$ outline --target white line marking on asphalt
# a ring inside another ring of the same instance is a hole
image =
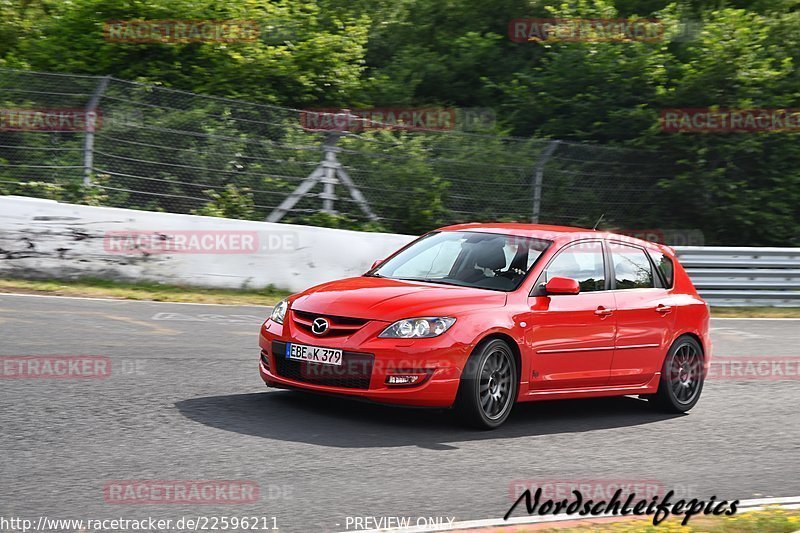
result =
[[[233,307],[262,307],[272,309],[271,305],[245,304],[230,304],[208,303],[182,302],[168,302],[149,300],[140,300],[116,298],[83,297],[75,296],[68,296],[56,295],[38,294],[8,293],[0,292],[0,300],[5,296],[20,297],[54,298],[65,299],[99,301],[113,302],[120,303],[131,302],[156,304],[179,305],[195,305],[210,306]]]
[[[401,528],[363,530],[351,530],[345,533],[427,533],[444,531],[465,530],[492,527],[503,527],[521,525],[527,525],[540,523],[574,521],[586,521],[595,518],[603,518],[616,517],[622,520],[630,517],[611,514],[602,514],[594,517],[580,516],[573,517],[566,515],[559,515],[509,518],[509,520],[495,519],[474,520],[458,522],[454,522],[446,526],[420,526]],[[736,514],[747,512],[762,510],[767,506],[777,505],[785,509],[800,509],[800,495],[795,497],[767,498],[744,500],[740,500]]]
[[[752,339],[760,339],[765,337],[759,334],[750,332],[735,328],[715,326],[710,328],[710,332],[725,336],[729,336]]]
[[[172,312],[159,312],[152,316],[150,320],[157,321],[171,321],[194,322],[229,323],[249,323],[247,324],[263,323],[267,318],[263,316],[238,314],[225,315],[205,313],[195,314],[191,314]]]

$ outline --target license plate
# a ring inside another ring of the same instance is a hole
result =
[[[291,359],[338,366],[342,365],[342,350],[296,344],[291,343],[287,343],[286,348],[286,358]]]

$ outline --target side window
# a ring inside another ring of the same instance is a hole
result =
[[[637,247],[615,243],[609,243],[614,268],[616,289],[652,288],[655,287],[653,271],[651,264],[644,250]]]
[[[554,277],[565,277],[575,279],[579,284],[582,292],[600,291],[605,289],[605,274],[602,244],[598,241],[573,244],[561,251],[550,264],[545,272],[544,282]]]
[[[666,288],[672,288],[674,283],[674,268],[672,260],[666,255],[658,251],[650,250],[651,257],[661,273],[666,284]]]

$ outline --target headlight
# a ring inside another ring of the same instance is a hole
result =
[[[426,338],[437,337],[446,331],[455,323],[456,319],[451,317],[424,317],[399,320],[388,327],[378,336],[382,338]]]
[[[279,324],[283,324],[286,312],[288,308],[288,304],[287,300],[283,300],[274,306],[270,319],[275,322]]]

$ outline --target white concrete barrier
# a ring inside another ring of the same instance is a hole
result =
[[[298,291],[323,282],[363,274],[375,260],[384,258],[414,238],[406,235],[371,233],[306,226],[67,204],[38,198],[0,196],[0,276],[69,279],[92,277],[126,281],[152,281],[173,284],[220,288],[259,288],[271,285],[283,290]],[[800,305],[799,248],[726,248],[677,246],[676,250],[702,296],[713,305]]]
[[[306,226],[67,204],[37,198],[0,196],[0,276],[71,279],[93,277],[129,281],[147,281],[220,288],[258,288],[272,285],[279,289],[298,291],[326,281],[363,274],[376,259],[382,259],[415,237],[405,235],[370,233]]]

